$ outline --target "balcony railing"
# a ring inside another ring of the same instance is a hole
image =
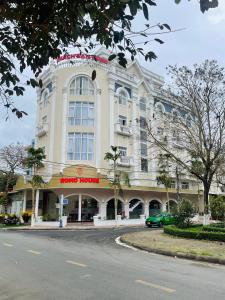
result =
[[[132,135],[132,131],[131,128],[130,128],[127,126],[121,125],[120,123],[116,123],[115,126],[115,132],[116,132],[122,135],[130,136]]]
[[[120,166],[129,167],[133,166],[133,157],[127,156],[121,156],[118,160],[118,165]]]
[[[37,127],[36,136],[41,137],[47,134],[48,130],[48,124],[46,123],[43,124]]]

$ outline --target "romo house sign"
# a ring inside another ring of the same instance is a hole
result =
[[[92,183],[97,184],[95,183],[99,184],[100,183],[100,179],[99,178],[95,178],[79,177],[81,178],[76,177],[72,177],[70,178],[66,177],[62,177],[61,179],[60,177],[60,182],[61,184],[72,183]]]
[[[108,64],[109,62],[107,58],[106,60],[106,58],[94,55],[82,54],[67,54],[60,56],[57,58],[57,62],[63,61],[64,60],[79,59],[94,60],[101,63]]]

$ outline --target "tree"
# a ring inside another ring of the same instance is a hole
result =
[[[161,154],[163,153],[159,154],[158,167],[159,165],[159,176],[157,176],[157,181],[165,186],[166,192],[167,202],[168,208],[168,212],[170,212],[170,207],[169,192],[169,188],[171,188],[172,179],[170,175],[170,167],[171,169],[170,160],[170,155],[168,154]]]
[[[111,152],[106,152],[105,155],[104,159],[108,161],[113,161],[113,179],[112,183],[114,191],[114,201],[115,217],[115,221],[117,218],[117,211],[118,197],[120,181],[119,179],[119,175],[117,171],[117,162],[121,155],[120,151],[119,151],[117,146],[111,146]]]
[[[30,185],[31,183],[32,191],[32,208],[31,225],[32,227],[34,225],[35,217],[36,219],[35,212],[36,192],[38,188],[40,188],[44,182],[42,176],[37,173],[39,169],[43,167],[44,166],[43,161],[46,157],[44,153],[44,149],[42,148],[38,148],[36,149],[30,146],[27,150],[27,156],[25,160],[24,161],[24,167],[27,168],[31,169],[31,178],[29,181]]]
[[[167,129],[168,142],[166,145],[157,138],[154,128],[154,122],[147,124],[150,141],[170,156],[172,160],[176,161],[184,170],[193,175],[202,182],[204,189],[204,200],[206,213],[208,213],[208,201],[210,188],[213,180],[218,172],[221,172],[221,166],[224,166],[225,158],[225,76],[224,69],[219,66],[216,61],[206,61],[199,65],[194,65],[193,70],[185,66],[179,68],[176,66],[169,66],[169,73],[172,77],[173,83],[167,95],[170,99],[173,106],[176,110],[177,114],[165,114],[163,117],[167,125]]]
[[[210,207],[211,213],[213,218],[219,220],[217,219],[221,220],[225,219],[225,202],[224,197],[220,195],[221,196],[211,196],[210,199]]]
[[[191,223],[191,218],[193,218],[195,213],[193,205],[190,201],[186,199],[182,199],[178,204],[176,209],[174,213],[174,215],[176,219],[176,223],[177,227],[181,228],[190,227]]]
[[[16,173],[20,171],[22,168],[23,160],[25,156],[25,151],[24,146],[18,143],[19,144],[11,144],[0,149],[0,188],[2,192],[4,192],[2,199],[2,204],[4,207],[5,213],[7,212],[7,208],[9,197],[9,193],[10,189],[12,189],[16,182],[17,177]]]
[[[162,40],[156,37],[158,34],[171,32],[169,24],[144,24],[142,29],[137,31],[132,28],[132,23],[138,12],[142,11],[147,23],[149,16],[148,9],[156,5],[155,0],[106,0],[86,1],[57,0],[51,1],[21,0],[1,0],[0,6],[0,99],[5,107],[21,118],[26,112],[15,107],[11,98],[14,94],[18,96],[23,95],[26,85],[37,86],[42,86],[42,82],[36,79],[44,67],[49,63],[49,59],[55,59],[63,53],[67,53],[67,47],[72,46],[80,52],[90,53],[97,45],[102,45],[113,50],[114,54],[110,55],[109,61],[117,57],[120,65],[125,67],[127,63],[124,53],[129,53],[132,61],[137,54],[143,55],[146,60],[150,60],[156,59],[156,55],[151,49],[150,45],[155,41],[162,44]],[[209,8],[218,5],[218,1],[200,0],[200,5],[203,12]],[[21,81],[20,75],[29,66],[35,77],[29,79],[25,82]],[[97,72],[93,72],[92,77],[95,78]],[[179,0],[171,0],[179,4]],[[134,40],[139,36],[139,41]]]

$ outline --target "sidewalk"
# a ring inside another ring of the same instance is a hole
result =
[[[53,231],[58,230],[63,231],[90,230],[97,230],[115,228],[119,228],[132,227],[134,228],[141,227],[145,228],[144,227],[143,225],[136,225],[116,226],[107,226],[97,227],[92,224],[88,223],[79,224],[78,222],[78,224],[68,225],[65,227],[61,228],[57,227],[45,226],[40,226],[36,225],[33,227],[30,226],[30,225],[14,227],[7,227],[0,228],[0,230],[7,231],[5,230],[20,231],[32,231],[51,230]]]

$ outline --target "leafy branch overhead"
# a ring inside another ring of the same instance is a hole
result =
[[[127,61],[125,57],[125,53],[129,53],[132,61],[138,53],[143,55],[145,59],[150,61],[157,58],[156,54],[151,50],[150,46],[152,41],[162,44],[162,40],[158,38],[151,39],[162,32],[166,33],[171,31],[169,24],[144,24],[142,29],[136,31],[132,26],[134,18],[139,12],[143,12],[144,17],[148,23],[149,17],[149,10],[156,6],[156,0],[118,0],[74,1],[66,0],[40,1],[32,0],[28,1],[24,0],[1,0],[0,5],[0,97],[2,105],[16,114],[18,118],[22,117],[26,113],[17,109],[14,105],[12,99],[14,95],[18,96],[23,95],[26,86],[30,85],[33,87],[42,86],[42,82],[37,79],[43,68],[49,63],[49,59],[55,59],[63,53],[66,53],[68,46],[72,46],[82,52],[90,53],[97,45],[102,45],[116,53],[110,56],[109,61],[117,57],[120,65],[126,67]],[[34,77],[22,82],[21,75],[28,66],[32,70]],[[212,7],[212,2],[216,5],[216,1],[205,1],[200,1],[202,10]],[[137,37],[142,38],[139,43],[135,42]],[[92,79],[95,79],[97,73],[92,73]],[[139,47],[139,44],[144,45]],[[171,0],[177,2],[181,1]]]

